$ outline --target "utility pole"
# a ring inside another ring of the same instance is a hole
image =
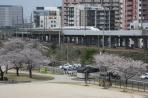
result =
[[[18,27],[18,15],[16,21],[17,21],[16,26],[16,32],[15,37],[17,37]]]
[[[61,47],[61,34],[63,30],[63,22],[62,17],[62,13],[59,13],[60,17],[60,21],[59,30],[59,47]],[[60,9],[59,7],[59,10],[63,10],[61,9],[63,8]],[[62,11],[60,11],[60,12],[61,12]],[[63,39],[64,41],[64,38]]]
[[[97,14],[98,8],[96,8],[95,11],[95,26],[97,29]],[[99,32],[98,34],[98,43],[97,41],[98,44],[97,46],[99,50],[100,47],[99,42],[100,41],[99,36]]]
[[[46,22],[45,24],[46,19],[45,21],[45,16],[46,12],[44,10],[44,31],[41,38],[42,38],[42,42],[44,39],[43,35],[45,34],[45,30]]]
[[[105,37],[104,36],[105,30],[104,32],[105,28],[105,8],[103,4],[103,1],[101,1],[101,4],[103,8],[104,17],[104,21],[103,30],[103,43],[102,41],[103,46],[103,50],[104,52],[104,47],[105,47],[104,43]]]
[[[87,16],[87,15],[86,11],[87,13],[86,6],[86,1],[84,0],[85,5],[84,3],[85,7],[84,7],[85,19],[85,25],[84,23],[85,27],[85,31],[86,30],[86,26],[87,22],[86,24],[87,18],[86,20]]]
[[[86,31],[87,21],[86,23],[87,19],[87,12],[86,5],[86,1],[84,0],[85,5],[84,9],[85,13],[85,29]],[[86,40],[84,40],[83,39],[83,43],[84,45],[84,41],[85,41],[86,46],[87,46],[87,42],[86,35],[84,32],[84,39]]]
[[[143,30],[143,0],[141,0],[141,30]]]

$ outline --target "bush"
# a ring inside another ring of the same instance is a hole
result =
[[[88,65],[88,64],[92,64],[93,62],[93,55],[98,51],[96,49],[92,48],[88,48],[84,50],[82,54],[81,60],[81,64]]]

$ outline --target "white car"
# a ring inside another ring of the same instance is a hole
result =
[[[61,69],[69,69],[73,66],[68,63],[66,64],[65,64],[61,66],[58,67]]]
[[[143,79],[148,79],[148,73],[145,73],[141,75],[140,78]]]

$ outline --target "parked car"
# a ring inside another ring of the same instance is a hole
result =
[[[58,67],[61,69],[63,69],[67,71],[72,71],[77,70],[80,66],[81,68],[81,64],[74,64],[72,65],[68,63],[66,64],[65,64],[61,66]]]
[[[148,79],[148,73],[145,73],[141,75],[140,78],[143,79]]]
[[[120,80],[121,76],[119,74],[115,73],[111,73],[111,78],[114,79]]]
[[[94,66],[85,65],[87,66],[80,67],[77,71],[77,78],[84,79],[85,78],[85,74],[88,73],[90,75],[87,77],[92,78],[93,78],[95,73],[98,73],[99,72],[99,68],[93,67]]]
[[[62,69],[66,71],[67,70],[71,68],[69,67],[73,66],[68,63],[66,64],[65,64],[61,66],[58,67],[61,69]]]

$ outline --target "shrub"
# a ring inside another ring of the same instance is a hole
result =
[[[93,61],[93,55],[98,51],[96,49],[92,48],[88,48],[83,51],[81,59],[81,63],[87,65],[87,64],[91,64]]]

